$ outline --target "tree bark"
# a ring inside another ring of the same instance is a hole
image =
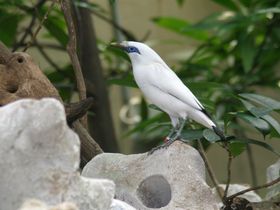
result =
[[[88,117],[89,132],[98,143],[104,151],[111,152],[117,152],[118,148],[112,119],[110,106],[107,89],[106,83],[102,73],[102,68],[97,47],[97,41],[95,31],[93,24],[92,18],[89,11],[84,8],[77,8],[75,9],[77,28],[78,42],[80,63],[81,63],[83,74],[86,79],[87,91],[87,97],[93,97],[95,102],[93,107],[89,110],[95,114]]]

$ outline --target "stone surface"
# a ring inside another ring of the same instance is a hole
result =
[[[113,202],[112,202],[110,210],[136,210],[135,208],[124,202],[120,200],[114,199],[113,198]]]
[[[49,206],[43,202],[39,200],[34,199],[30,199],[26,201],[22,205],[19,210],[79,210],[77,206],[74,204],[69,202],[65,202],[54,206]]]
[[[266,172],[267,178],[267,182],[270,182],[278,178],[280,174],[280,158],[278,161],[267,168],[267,174]],[[266,196],[266,199],[268,199],[272,198],[276,196],[279,196],[280,192],[280,183],[279,183],[267,188],[269,189]]]
[[[205,170],[204,163],[198,152],[193,148],[181,142],[177,141],[166,149],[161,149],[156,151],[150,155],[146,155],[148,153],[131,155],[113,154],[108,153],[98,155],[86,165],[82,173],[82,176],[96,178],[105,178],[113,180],[116,185],[116,198],[125,201],[137,209],[145,210],[150,209],[159,208],[163,210],[186,210],[207,209],[209,210],[218,209],[218,197],[214,195],[210,188],[205,181]]]
[[[232,195],[236,193],[251,187],[249,185],[235,184],[231,184],[229,187],[228,192],[228,196]],[[251,202],[261,202],[262,200],[260,196],[255,192],[253,191],[251,191],[239,196],[240,197],[244,198]],[[223,189],[225,190],[226,185],[222,184],[218,185]],[[213,189],[214,191],[216,190],[214,189]]]
[[[114,183],[109,180],[94,180],[86,178],[80,176],[78,170],[80,159],[80,144],[77,135],[67,126],[63,106],[58,100],[50,99],[34,100],[28,99],[20,100],[0,108],[0,172],[0,210],[17,210],[26,199],[33,198],[41,200],[48,205],[54,205],[64,202],[73,202],[81,210],[105,210],[109,209],[114,195]]]

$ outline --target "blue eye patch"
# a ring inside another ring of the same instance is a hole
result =
[[[128,53],[136,53],[141,54],[139,50],[137,50],[139,49],[133,46],[127,46],[129,47],[125,47],[125,51]]]

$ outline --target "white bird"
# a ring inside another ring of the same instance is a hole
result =
[[[172,123],[173,129],[166,138],[168,145],[177,139],[180,135],[184,126],[186,119],[189,118],[213,130],[223,141],[225,138],[223,133],[212,120],[209,114],[208,114],[203,106],[189,89],[168,66],[156,52],[144,43],[129,41],[124,41],[119,44],[113,43],[110,45],[123,49],[128,55],[132,63],[133,73],[136,82],[142,92],[147,99],[169,115]]]

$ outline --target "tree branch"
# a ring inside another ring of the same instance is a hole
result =
[[[20,39],[20,41],[15,44],[12,51],[16,51],[18,48],[24,44],[27,37],[32,32],[32,28],[34,27],[36,20],[36,13],[35,11],[42,7],[46,0],[38,0],[37,4],[31,8],[30,9],[26,9],[22,8],[20,9],[24,9],[26,12],[30,11],[32,12],[32,16],[29,24],[26,28],[24,32],[24,33]]]
[[[236,197],[251,191],[257,190],[269,187],[276,184],[280,182],[280,177],[278,177],[278,178],[268,183],[255,187],[248,188],[232,195],[226,198],[226,200],[231,200]]]
[[[221,199],[221,201],[223,197],[221,189],[218,185],[219,185],[219,183],[210,164],[206,156],[203,146],[200,139],[199,141],[198,139],[198,150],[202,158],[203,159],[208,172],[214,186],[218,194]]]
[[[228,158],[227,173],[227,180],[226,187],[224,192],[223,201],[225,203],[227,197],[228,191],[230,185],[231,179],[231,166],[233,157],[229,149],[228,148],[227,144],[226,146],[228,153]]]
[[[35,41],[36,37],[41,29],[44,23],[47,19],[49,14],[53,7],[56,1],[57,0],[52,0],[51,4],[45,14],[43,18],[37,28],[33,34],[32,33],[31,39],[24,48],[23,51],[24,52],[29,48],[31,44]]]
[[[74,23],[72,18],[71,9],[71,5],[70,0],[60,0],[61,9],[62,9],[67,26],[68,31],[69,35],[69,41],[67,45],[67,50],[73,66],[77,82],[77,87],[79,94],[79,99],[82,100],[86,98],[86,88],[84,79],[82,71],[78,57],[76,52],[77,48],[77,38]],[[83,119],[83,123],[87,128],[86,118],[86,114]]]

